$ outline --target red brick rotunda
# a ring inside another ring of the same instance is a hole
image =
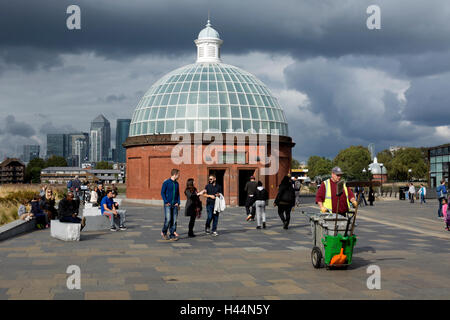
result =
[[[188,178],[194,178],[197,189],[203,189],[210,174],[215,173],[218,182],[223,186],[227,205],[244,205],[246,195],[243,189],[250,176],[254,175],[257,180],[261,180],[268,191],[271,199],[275,198],[278,186],[282,178],[290,172],[292,140],[288,135],[288,127],[285,115],[277,100],[263,83],[253,75],[237,67],[222,63],[220,56],[220,47],[223,42],[208,20],[206,27],[200,32],[195,43],[197,47],[197,62],[180,68],[164,76],[147,91],[138,104],[134,112],[130,127],[129,136],[124,144],[127,155],[127,199],[161,205],[160,189],[163,181],[169,177],[172,167],[180,170],[180,178],[181,200],[185,199],[183,192]]]

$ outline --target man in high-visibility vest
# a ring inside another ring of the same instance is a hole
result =
[[[331,178],[323,182],[322,183],[316,195],[316,203],[319,205],[321,212],[327,212],[327,211],[335,213],[337,212],[342,215],[344,215],[349,211],[350,207],[351,202],[355,208],[357,204],[354,195],[350,188],[349,188],[344,184],[342,193],[339,199],[339,208],[337,208],[338,197],[336,196],[337,184],[341,179],[343,173],[340,167],[334,167],[331,174]]]

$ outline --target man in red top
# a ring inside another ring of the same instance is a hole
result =
[[[319,206],[322,212],[326,212],[331,210],[334,214],[337,210],[337,203],[338,198],[336,195],[337,184],[341,179],[343,173],[340,167],[334,167],[331,174],[331,178],[321,183],[321,185],[316,195],[316,202]],[[353,193],[349,187],[347,187],[347,193],[343,189],[339,202],[339,208],[338,213],[344,215],[349,211],[347,199],[347,195],[350,202],[351,202],[355,208],[357,204],[355,197]],[[329,184],[331,188],[331,205],[326,200],[326,185]]]

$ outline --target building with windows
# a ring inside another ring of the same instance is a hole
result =
[[[128,136],[131,120],[132,119],[117,119],[116,132],[116,139],[115,156],[114,161],[120,163],[125,163],[126,161],[126,150],[122,145],[126,140]]]
[[[14,158],[7,158],[2,162],[0,164],[0,184],[9,184],[24,183],[25,171],[25,164],[21,160]]]
[[[123,175],[121,174],[121,170],[115,169],[109,169],[105,170],[99,169],[91,169],[76,167],[49,167],[41,170],[41,181],[45,183],[54,184],[66,184],[68,180],[74,180],[77,175],[81,181],[86,181],[92,183],[97,182],[101,182],[107,184],[116,183],[123,183],[124,179]]]
[[[26,163],[35,158],[39,158],[40,152],[40,145],[25,145],[23,146],[23,150],[22,161],[24,161]]]
[[[429,179],[429,185],[433,188],[440,184],[440,180],[445,179],[448,184],[450,173],[450,144],[445,144],[439,146],[428,148],[428,157],[430,166]]]
[[[111,132],[110,123],[103,115],[98,115],[91,123],[89,138],[89,161],[93,162],[108,161],[110,157]]]
[[[215,173],[219,184],[223,185],[226,202],[231,205],[242,205],[245,201],[246,195],[243,189],[250,176],[254,175],[263,182],[271,198],[275,197],[280,180],[290,172],[292,140],[289,136],[287,121],[283,110],[276,99],[265,85],[253,75],[239,68],[222,62],[220,55],[220,48],[223,42],[208,20],[206,27],[199,33],[198,38],[194,41],[197,47],[197,61],[166,74],[147,91],[138,104],[132,116],[128,138],[124,144],[127,156],[127,199],[143,199],[160,204],[161,200],[160,189],[163,181],[169,177],[172,168],[177,168],[181,170],[180,185],[184,188],[187,178],[194,178],[196,186],[201,189],[207,184],[208,174]],[[273,165],[277,167],[274,173],[266,170]],[[174,158],[181,153],[183,158],[181,162]]]
[[[66,158],[70,155],[69,150],[69,135],[67,134],[47,134],[47,158],[50,158],[52,156],[58,156]]]

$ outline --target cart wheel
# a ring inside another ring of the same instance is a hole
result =
[[[321,267],[322,258],[322,254],[320,249],[319,247],[315,247],[312,249],[311,256],[311,260],[313,265],[316,269]]]

